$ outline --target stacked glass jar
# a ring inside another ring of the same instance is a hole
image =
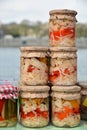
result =
[[[18,120],[17,107],[18,109],[17,105],[18,95],[18,90],[16,85],[14,85],[14,81],[9,81],[11,82],[7,81],[0,81],[0,127],[11,127],[16,125]]]
[[[87,81],[82,81],[84,82],[79,82],[78,84],[81,88],[81,105],[80,103],[81,107],[81,118],[82,120],[86,120],[87,122]]]
[[[77,12],[72,10],[52,10],[54,11],[50,11],[49,28],[49,38],[51,47],[21,47],[21,54],[20,79],[19,88],[20,92],[19,96],[20,106],[20,121],[22,125],[29,127],[42,127],[48,125],[49,121],[49,113],[52,113],[51,122],[52,120],[53,125],[61,127],[74,127],[79,125],[80,123],[80,87],[76,85],[77,83],[77,50],[75,46],[75,38],[76,20],[75,15],[76,17]],[[49,83],[50,86],[51,84],[51,94],[52,98],[50,98],[51,100],[51,106],[53,107],[49,107],[49,91],[50,87],[46,85]]]
[[[21,64],[20,75],[19,88],[20,94],[19,94],[20,114],[20,123],[25,126],[28,127],[42,127],[48,125],[49,121],[49,91],[50,87],[48,85],[47,87],[48,81],[48,47],[21,47]]]
[[[53,10],[49,12],[50,16],[49,23],[49,34],[50,46],[51,46],[49,50],[50,50],[50,61],[49,80],[52,85],[52,94],[51,92],[52,100],[52,104],[51,102],[52,108],[52,116],[51,118],[53,125],[61,127],[74,127],[80,124],[80,87],[76,85],[77,81],[77,53],[76,55],[77,50],[75,46],[75,41],[76,35],[75,37],[76,31],[76,17],[77,12],[73,10],[68,10],[65,9],[61,10]]]

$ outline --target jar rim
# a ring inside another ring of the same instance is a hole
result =
[[[23,91],[32,92],[47,92],[51,89],[50,88],[49,86],[28,86],[22,85],[20,86],[19,84],[18,89],[19,91]]]
[[[48,47],[44,46],[45,47],[39,46],[28,46],[24,47],[20,47],[20,50],[21,52],[26,51],[48,51]]]
[[[75,47],[50,47],[49,50],[55,52],[77,52],[77,48]]]
[[[48,92],[36,93],[35,92],[33,93],[28,91],[26,92],[23,91],[23,93],[21,90],[20,95],[22,98],[45,98],[49,97],[49,93]]]
[[[56,13],[59,14],[71,14],[75,16],[77,15],[77,11],[68,9],[54,9],[56,10],[51,10],[49,11],[49,15],[56,14]]]
[[[80,93],[67,93],[69,94],[65,93],[61,93],[53,92],[51,94],[52,97],[56,97],[62,99],[69,100],[80,99],[81,97]]]
[[[72,86],[52,86],[52,91],[59,92],[65,92],[70,93],[71,91],[71,93],[75,92],[79,92],[81,89],[82,88],[76,85]]]

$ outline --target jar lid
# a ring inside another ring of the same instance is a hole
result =
[[[71,14],[75,16],[76,14],[77,16],[77,12],[75,10],[63,9],[55,9],[57,10],[53,10],[49,11],[50,16],[52,14],[57,14],[55,13],[60,14]]]
[[[77,84],[82,87],[82,88],[87,89],[87,81],[82,81],[84,82],[78,82]]]
[[[77,48],[75,47],[50,47],[49,50],[55,52],[76,52],[77,50]]]
[[[27,46],[25,47],[20,47],[20,50],[23,51],[48,51],[48,47],[35,46]]]
[[[19,91],[23,91],[34,92],[46,92],[50,90],[50,87],[48,86],[23,86],[25,85],[21,86],[18,87]]]
[[[17,99],[18,97],[18,93],[16,92],[14,93],[0,93],[0,99],[4,99],[2,98],[7,99],[12,99],[10,98]]]
[[[8,81],[7,81],[2,84],[0,82],[0,99],[4,99],[2,98],[7,99],[13,98],[16,99],[18,98],[18,92],[17,94],[18,89],[17,86],[15,86],[11,84],[10,85]]]
[[[79,92],[81,89],[79,86],[75,85],[73,86],[52,86],[52,90],[56,92],[63,92],[70,93],[71,91],[71,93],[75,92]]]
[[[4,85],[0,85],[0,93],[8,93],[17,92],[18,89],[17,86],[14,86],[10,84],[2,84]]]

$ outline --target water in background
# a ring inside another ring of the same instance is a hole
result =
[[[19,79],[20,73],[20,52],[19,48],[0,48],[0,80],[13,80],[17,81]]]
[[[0,48],[0,80],[13,80],[18,81],[20,77],[20,52],[19,48]],[[81,80],[79,81],[84,81],[86,80],[87,82],[87,49],[79,49],[78,52],[78,63],[77,61],[78,65],[77,63],[78,67],[78,81]]]

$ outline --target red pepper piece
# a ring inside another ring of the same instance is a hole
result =
[[[60,30],[61,36],[65,36],[70,35],[74,36],[75,34],[75,29],[73,28],[65,28],[67,29]]]
[[[0,117],[0,121],[3,121],[4,119],[1,115]]]
[[[70,72],[68,68],[65,68],[64,73],[70,75]]]
[[[50,81],[53,82],[56,78],[60,76],[60,72],[61,71],[57,70],[53,72],[54,73],[50,75]]]
[[[27,114],[21,113],[21,118],[25,119],[26,117],[27,119]]]
[[[47,118],[48,118],[49,114],[48,115],[48,111],[44,111],[41,113],[42,117]]]
[[[3,100],[0,100],[0,114],[2,112],[3,106],[5,102],[5,99],[1,99]]]
[[[49,37],[52,41],[53,39],[56,40],[60,40],[60,37],[63,37],[68,35],[72,35],[71,38],[75,37],[75,28],[66,28],[58,31],[54,31],[50,32]]]
[[[28,112],[27,115],[29,117],[34,117],[35,115],[32,111],[30,112]]]
[[[30,65],[27,70],[27,72],[31,72],[36,68],[34,66]]]

